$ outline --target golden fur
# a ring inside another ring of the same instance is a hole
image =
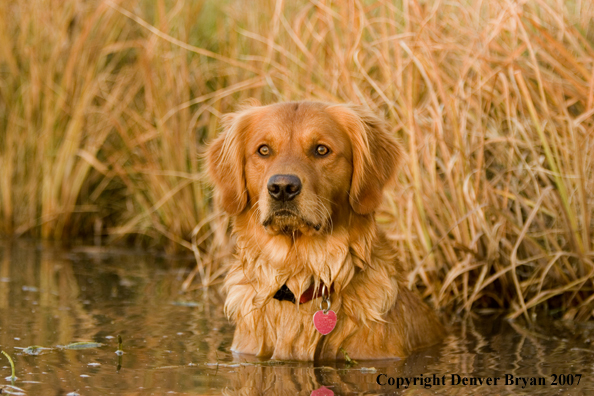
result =
[[[234,232],[237,237],[237,259],[232,265],[224,283],[228,294],[225,306],[226,312],[236,325],[232,348],[235,352],[286,360],[333,360],[342,358],[341,347],[354,359],[378,359],[407,356],[412,350],[437,343],[444,335],[443,328],[433,311],[405,286],[404,274],[396,252],[376,225],[373,214],[381,202],[384,188],[395,180],[402,147],[390,136],[384,123],[362,107],[311,102],[292,102],[263,106],[252,106],[225,117],[222,134],[214,141],[207,153],[208,172],[214,183],[218,204],[234,218]],[[321,297],[300,305],[272,298],[285,283],[297,298],[313,284],[319,289],[320,282],[332,286],[331,307],[339,316],[336,328],[324,337],[314,328],[312,316],[319,308]],[[267,184],[272,175],[296,175],[302,182],[301,192],[291,202],[276,202],[268,193]],[[322,157],[316,151],[321,144],[330,150]],[[264,144],[269,149],[264,156],[259,150]]]

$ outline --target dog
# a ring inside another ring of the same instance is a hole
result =
[[[207,172],[214,185],[216,203],[232,217],[237,253],[225,279],[226,298],[225,311],[236,326],[231,348],[233,352],[280,360],[321,361],[345,359],[345,352],[352,359],[379,359],[405,357],[414,350],[436,344],[444,337],[444,330],[436,314],[414,293],[407,288],[402,267],[397,253],[376,224],[373,213],[382,202],[384,188],[394,183],[403,149],[390,134],[385,122],[360,106],[303,101],[266,105],[251,105],[222,118],[222,132],[209,147],[206,153]]]

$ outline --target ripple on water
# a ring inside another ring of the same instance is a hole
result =
[[[326,389],[337,395],[431,394],[532,395],[585,395],[594,393],[594,349],[591,345],[594,325],[568,322],[540,322],[533,329],[499,319],[478,317],[464,320],[455,318],[449,320],[450,334],[442,345],[418,352],[405,359],[361,362],[353,366],[328,362],[322,364],[266,361],[246,356],[235,356],[229,352],[233,329],[223,314],[224,297],[214,288],[180,295],[181,282],[180,271],[193,264],[188,260],[168,260],[150,255],[116,253],[95,255],[52,250],[37,250],[34,245],[19,242],[11,245],[0,245],[0,347],[14,359],[17,381],[0,386],[3,393],[15,392],[50,395],[158,394],[227,395],[295,395],[326,394]],[[5,362],[0,365],[4,377],[11,375],[10,366]],[[118,335],[123,337],[119,355]],[[546,385],[537,385],[542,377]]]

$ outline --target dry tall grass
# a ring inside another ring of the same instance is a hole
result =
[[[538,309],[567,318],[588,319],[594,315],[594,3],[584,0],[453,0],[405,0],[195,1],[148,1],[18,0],[0,3],[0,223],[4,234],[63,239],[82,234],[149,245],[184,246],[195,252],[202,282],[208,284],[222,272],[225,220],[211,212],[208,189],[202,181],[199,153],[216,132],[220,115],[251,96],[265,103],[283,100],[306,99],[359,103],[385,115],[409,152],[398,191],[390,192],[378,217],[402,251],[411,271],[410,280],[438,305],[459,311],[508,307],[511,317],[532,316]]]

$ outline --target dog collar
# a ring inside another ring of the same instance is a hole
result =
[[[301,296],[298,303],[302,304],[306,303],[314,299],[322,296],[321,290],[322,288],[323,282],[320,282],[320,286],[316,292],[315,289],[315,284],[312,284]],[[295,296],[293,293],[285,284],[276,292],[273,298],[282,301],[289,301],[295,304],[296,300]],[[329,294],[334,293],[333,285],[330,287]]]

